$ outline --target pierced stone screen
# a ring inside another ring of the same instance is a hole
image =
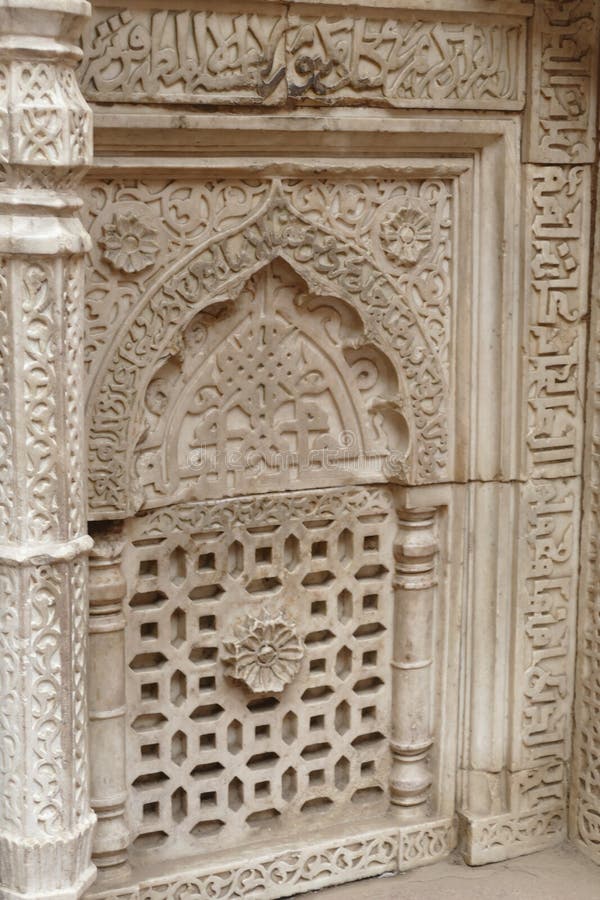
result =
[[[126,565],[130,580],[127,628],[130,811],[137,850],[168,855],[235,846],[239,841],[266,840],[276,826],[279,841],[283,832],[306,831],[310,815],[318,815],[319,824],[345,824],[385,810],[389,775],[389,679],[391,652],[392,501],[386,489],[361,489],[285,494],[177,506],[130,520]]]

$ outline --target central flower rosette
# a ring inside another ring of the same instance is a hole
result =
[[[147,222],[141,220],[134,212],[130,211],[120,214],[115,214],[111,222],[103,226],[103,236],[98,242],[104,249],[103,257],[116,269],[128,274],[132,274],[142,271],[153,264],[159,251],[159,245],[155,239],[158,233],[156,228]]]
[[[419,209],[407,205],[395,210],[385,217],[381,225],[380,242],[385,256],[394,264],[413,266],[419,259],[432,240],[432,226],[431,219]]]
[[[282,612],[272,613],[263,609],[258,615],[248,615],[235,626],[234,637],[223,642],[224,652],[222,657],[227,675],[243,682],[255,693],[279,693],[291,682],[298,672],[304,655],[304,645],[297,632],[294,622],[286,618]]]

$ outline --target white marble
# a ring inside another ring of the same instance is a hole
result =
[[[141,0],[128,8],[66,0],[9,2],[0,8],[0,520],[0,899],[137,900],[247,896],[276,898],[439,862],[457,850],[474,867],[561,845],[568,835],[598,861],[597,611],[597,367],[587,364],[588,322],[596,354],[597,303],[589,304],[599,11],[592,1],[538,3],[492,0],[375,0],[349,9],[316,1],[158,8]]]

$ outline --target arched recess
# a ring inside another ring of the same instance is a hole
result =
[[[184,335],[193,319],[201,312],[226,301],[235,302],[253,275],[277,259],[285,261],[303,280],[310,295],[335,298],[351,307],[361,324],[357,345],[371,346],[388,359],[397,377],[400,395],[389,399],[398,406],[404,401],[403,418],[410,423],[410,452],[398,459],[399,470],[385,472],[411,484],[443,478],[447,463],[447,385],[440,359],[408,297],[400,292],[397,284],[373,257],[344,237],[306,219],[292,208],[275,183],[270,197],[259,212],[217,240],[196,249],[170,269],[136,307],[116,334],[93,381],[88,408],[90,512],[93,519],[126,517],[139,509],[143,501],[135,469],[135,453],[146,426],[147,390],[165,363],[182,352]]]
[[[142,434],[134,451],[134,464],[143,508],[171,502],[358,482],[362,483],[406,476],[410,454],[410,433],[414,431],[404,390],[390,361],[377,348],[366,342],[360,318],[344,301],[312,294],[297,273],[281,259],[275,259],[252,276],[233,302],[217,302],[194,317],[182,334],[182,347],[162,365],[148,385],[144,398]]]

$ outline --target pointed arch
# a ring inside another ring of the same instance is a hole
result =
[[[410,427],[399,409],[398,397],[404,392],[389,362],[373,347],[361,346],[359,318],[344,304],[308,293],[306,283],[279,257],[255,273],[226,312],[222,306],[215,317],[201,312],[183,333],[184,357],[168,361],[147,387],[141,441],[135,449],[135,465],[144,505],[291,489],[302,489],[347,483],[349,477],[363,482],[383,479],[383,466],[392,451],[404,462],[408,459]],[[394,414],[403,427],[394,428]]]
[[[279,256],[299,274],[314,294],[335,297],[352,307],[362,322],[363,342],[374,345],[391,360],[405,389],[408,411],[414,432],[411,465],[406,475],[410,481],[424,481],[443,472],[446,464],[447,430],[445,399],[447,394],[443,370],[433,346],[411,304],[377,262],[344,237],[304,219],[276,189],[262,209],[237,228],[193,251],[162,277],[136,307],[118,331],[94,379],[89,404],[89,507],[94,518],[111,518],[131,514],[138,506],[133,461],[136,433],[142,425],[142,401],[152,376],[177,346],[182,331],[199,312],[219,300],[236,298],[250,277]]]

